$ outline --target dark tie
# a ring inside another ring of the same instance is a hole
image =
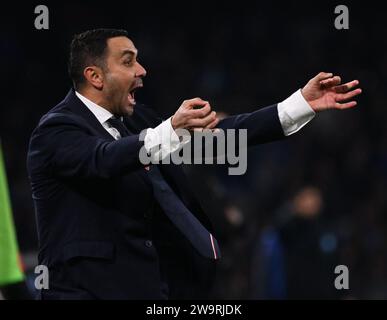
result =
[[[108,120],[107,121],[111,126],[118,130],[122,138],[123,137],[130,135],[130,133],[128,129],[123,123],[120,118],[114,116]]]
[[[163,211],[174,224],[185,236],[191,243],[199,253],[205,257],[215,260],[221,258],[218,242],[185,205],[172,189],[163,177],[157,165],[151,165],[147,175],[150,179],[153,187],[155,197]]]
[[[190,211],[172,189],[162,175],[157,165],[151,165],[147,175],[151,182],[153,189],[154,195],[163,211],[172,222],[185,236],[199,253],[205,257],[215,260],[221,258],[218,242],[212,235]],[[115,117],[108,120],[109,124],[118,130],[122,137],[130,135],[130,131],[128,129],[120,119]]]

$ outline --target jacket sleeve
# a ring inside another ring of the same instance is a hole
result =
[[[285,137],[278,115],[277,105],[273,105],[258,110],[251,113],[246,113],[228,117],[220,121],[217,127],[224,130],[231,129],[247,129],[247,138],[248,146],[250,146],[268,142],[277,140]]]
[[[278,112],[277,105],[272,105],[253,112],[230,116],[222,120],[218,123],[217,127],[223,131],[221,135],[214,139],[205,140],[205,144],[200,138],[197,142],[193,138],[191,141],[185,148],[190,148],[191,161],[202,158],[207,154],[208,150],[212,149],[210,155],[223,156],[226,149],[221,150],[217,148],[218,144],[228,145],[229,136],[227,130],[234,129],[234,140],[235,146],[238,150],[241,138],[239,129],[247,129],[247,147],[249,147],[285,138],[282,126],[278,116]]]
[[[92,178],[108,178],[120,175],[137,169],[143,166],[139,159],[139,151],[144,145],[143,141],[139,141],[139,135],[128,136],[116,141],[112,141],[93,135],[90,128],[83,124],[81,120],[66,114],[52,113],[43,117],[38,126],[33,133],[30,142],[28,159],[27,163],[29,168],[30,173],[43,170],[55,176],[63,177]]]

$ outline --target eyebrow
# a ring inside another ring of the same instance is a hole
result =
[[[126,49],[122,51],[121,57],[125,56],[126,55],[130,55],[132,56],[137,55],[138,51],[136,50],[132,50]]]

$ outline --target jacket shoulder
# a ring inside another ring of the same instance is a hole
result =
[[[69,109],[66,104],[60,103],[45,114],[41,117],[39,121],[37,126],[34,131],[61,126],[62,125],[73,125],[83,127],[85,123],[82,118],[82,117],[76,114]]]

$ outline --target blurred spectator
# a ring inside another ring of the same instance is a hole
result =
[[[261,234],[259,238],[257,257],[254,261],[252,268],[253,283],[252,288],[254,298],[275,299],[331,299],[340,297],[334,286],[334,268],[338,265],[337,254],[337,236],[325,226],[320,214],[322,209],[323,199],[319,189],[307,186],[303,188],[296,194],[289,207],[283,208],[271,226],[266,228]]]

